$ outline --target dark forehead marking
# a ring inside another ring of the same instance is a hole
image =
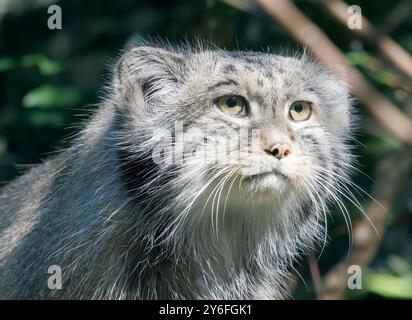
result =
[[[262,56],[263,54],[258,52],[250,51],[251,52],[243,51],[231,51],[233,52],[229,52],[229,55],[234,58],[238,59],[253,58],[257,58]]]
[[[223,72],[226,73],[236,73],[237,71],[237,67],[236,69],[235,65],[232,64],[228,64],[223,67]]]
[[[262,66],[264,65],[263,61],[261,61],[263,60],[257,57],[249,57],[247,56],[242,59],[249,64],[256,64]]]
[[[253,96],[256,102],[260,105],[264,105],[266,103],[266,99],[265,96],[260,93],[254,93]]]
[[[236,81],[232,79],[228,79],[219,82],[213,85],[208,87],[208,90],[216,89],[223,86],[234,85],[239,86],[239,83]]]
[[[242,52],[236,51],[238,52],[232,52],[230,53],[231,57],[232,57],[240,61],[247,63],[247,64],[258,65],[263,67],[264,66],[269,62],[268,55],[262,53],[256,52]]]

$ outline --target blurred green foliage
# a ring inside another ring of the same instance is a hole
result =
[[[215,0],[136,1],[128,0],[98,1],[0,0],[0,181],[9,181],[22,172],[18,165],[38,163],[51,152],[67,146],[67,137],[78,129],[78,124],[85,119],[103,94],[102,88],[110,78],[110,67],[126,44],[156,37],[178,43],[185,39],[192,41],[199,37],[213,42],[228,49],[248,49],[259,50],[269,48],[276,52],[292,51],[300,48],[286,32],[261,11],[255,9],[252,14],[241,11],[221,1]],[[407,187],[397,196],[395,205],[391,210],[391,218],[378,255],[364,273],[362,291],[348,291],[347,298],[412,298],[412,180],[409,176]],[[340,25],[311,1],[295,1],[308,16],[324,30],[343,51],[351,63],[359,68],[379,90],[412,117],[412,99],[406,87],[407,82],[390,65],[383,62],[375,48],[355,38],[345,27]],[[359,108],[360,119],[357,139],[361,142],[355,152],[359,157],[359,169],[371,176],[378,160],[403,147]],[[322,274],[348,253],[347,232],[342,215],[335,211],[330,226],[330,244],[318,260]],[[386,17],[400,0],[363,1],[350,1],[362,7],[363,13],[377,26],[384,26]],[[404,48],[412,52],[412,14],[392,32],[391,36]],[[47,26],[47,6],[56,3],[61,6],[63,14],[63,30],[49,30]],[[299,286],[294,295],[298,298],[313,298],[314,294],[306,264],[300,270],[309,287]],[[356,173],[353,180],[369,193],[374,182],[364,174]],[[354,221],[362,215],[354,206],[347,203]],[[365,207],[370,199],[359,197]]]

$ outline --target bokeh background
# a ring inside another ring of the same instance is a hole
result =
[[[110,67],[123,47],[152,38],[168,39],[174,45],[184,40],[205,39],[227,49],[270,50],[274,52],[292,52],[303,48],[292,34],[264,8],[253,1],[183,0],[146,1],[120,0],[107,1],[0,0],[0,181],[4,184],[23,172],[29,166],[40,162],[50,154],[70,144],[70,136],[96,107],[103,94],[102,88],[110,77]],[[383,209],[356,187],[352,188],[362,208],[374,223],[380,234],[380,240],[367,220],[353,203],[344,199],[352,219],[354,243],[349,252],[348,229],[341,213],[337,209],[332,211],[329,223],[329,245],[320,253],[305,258],[295,267],[299,273],[291,284],[292,298],[299,299],[332,298],[357,299],[412,299],[412,211],[411,138],[399,137],[387,127],[397,126],[397,118],[386,117],[384,123],[367,111],[365,100],[359,99],[356,106],[360,118],[355,151],[358,157],[357,171],[353,173],[353,180],[358,186],[378,200],[387,210]],[[365,80],[399,111],[407,124],[412,117],[412,77],[403,68],[411,67],[408,60],[402,60],[400,69],[381,49],[378,42],[380,35],[392,39],[408,57],[412,52],[412,0],[351,1],[348,5],[359,5],[363,14],[375,28],[375,33],[369,38],[348,28],[320,1],[299,1],[289,2],[283,0],[305,15],[325,33],[352,66],[361,72]],[[47,7],[57,3],[63,10],[63,27],[60,31],[47,29]],[[351,263],[362,267],[362,290],[349,290],[346,284],[347,268]],[[375,108],[382,108],[377,101]],[[412,128],[405,128],[407,134]]]

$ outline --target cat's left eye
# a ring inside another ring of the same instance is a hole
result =
[[[244,114],[246,110],[246,103],[245,99],[239,96],[224,96],[217,99],[216,102],[217,107],[223,112],[230,115],[235,116],[239,116]]]
[[[312,111],[312,107],[310,102],[304,101],[295,101],[291,106],[289,110],[290,117],[295,121],[303,121],[308,120],[310,116]]]

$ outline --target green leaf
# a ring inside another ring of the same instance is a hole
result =
[[[40,71],[43,75],[51,75],[56,74],[60,72],[62,68],[60,64],[60,63],[57,62],[47,58],[47,57],[42,56],[37,62],[37,65]]]
[[[391,254],[386,259],[388,265],[393,272],[398,274],[401,275],[405,275],[412,274],[412,270],[407,260],[406,260],[400,256]]]
[[[352,52],[346,53],[346,56],[349,61],[352,65],[366,65],[372,62],[373,60],[372,56],[368,53],[364,51],[361,51],[357,52]]]
[[[22,57],[20,63],[22,67],[28,68],[33,67],[37,67],[42,75],[51,75],[56,74],[60,72],[62,68],[60,63],[51,59],[50,59],[45,56],[41,54],[36,54],[32,55],[27,55]]]
[[[39,55],[26,55],[20,58],[20,66],[21,66],[25,68],[30,68],[36,66],[36,62],[38,59]]]
[[[4,57],[5,58],[0,58],[0,72],[5,71],[7,71],[14,68],[15,66],[13,59]]]
[[[43,85],[32,90],[26,94],[23,98],[22,103],[24,107],[29,108],[35,107],[40,108],[45,108],[62,107],[73,106],[77,104],[80,100],[80,95],[75,89],[68,87],[58,87],[50,85]]]
[[[36,127],[50,126],[61,127],[64,123],[64,118],[62,114],[60,113],[41,110],[33,110],[33,112],[29,114],[29,119],[31,126]]]
[[[378,273],[367,276],[365,280],[365,289],[369,291],[386,297],[393,298],[397,298],[412,299],[412,279],[407,277],[400,277],[389,274]]]

